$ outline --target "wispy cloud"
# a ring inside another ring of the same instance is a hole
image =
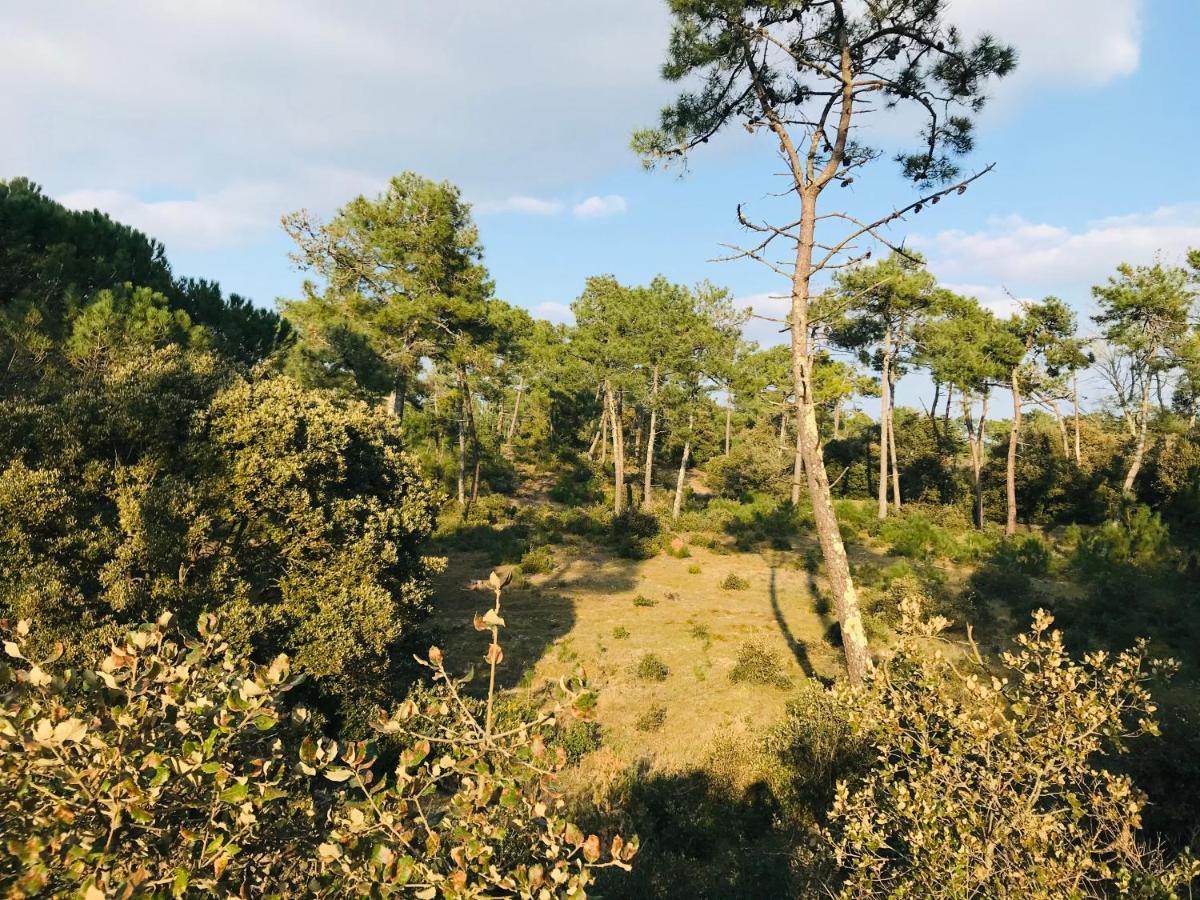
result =
[[[530,311],[535,318],[545,319],[554,323],[574,324],[574,314],[569,305],[557,302],[545,301],[533,306]]]
[[[595,219],[624,213],[627,209],[627,202],[623,196],[615,194],[600,196],[592,196],[587,198],[574,206],[572,211],[575,217],[581,219]]]
[[[558,201],[523,195],[513,195],[502,201],[498,202],[484,202],[476,205],[476,212],[482,215],[497,214],[517,214],[541,216],[551,216],[556,215],[563,211],[564,205]]]

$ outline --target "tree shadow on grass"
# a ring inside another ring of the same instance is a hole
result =
[[[810,678],[815,677],[815,671],[813,667],[805,644],[794,636],[783,614],[779,599],[777,585],[777,577],[778,567],[773,565],[770,569],[769,586],[769,595],[773,616],[794,658],[806,676]]]
[[[644,764],[632,772],[608,803],[621,814],[607,817],[594,813],[582,822],[599,832],[620,831],[637,834],[642,846],[630,872],[601,870],[595,893],[606,898],[687,898],[697,900],[798,896],[797,878],[788,860],[798,835],[780,824],[782,810],[766,783],[755,783],[743,789],[707,770],[697,769],[679,773],[652,772]]]

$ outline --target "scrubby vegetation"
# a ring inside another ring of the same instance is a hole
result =
[[[455,186],[406,172],[323,220],[299,211],[282,220],[308,282],[273,312],[171,271],[161,244],[100,214],[67,211],[24,178],[0,183],[0,864],[0,887],[9,896],[309,896],[604,897],[1186,897],[1198,886],[1200,613],[1194,584],[1200,563],[1200,251],[1181,264],[1114,265],[1089,324],[1056,297],[1025,303],[1009,318],[940,284],[920,256],[886,238],[886,225],[961,194],[976,180],[957,171],[987,84],[1013,69],[1014,50],[989,37],[966,43],[941,2],[737,4],[675,0],[667,75],[694,85],[633,143],[648,166],[674,162],[734,123],[781,143],[797,211],[774,225],[738,210],[739,222],[766,242],[744,254],[776,269],[774,241],[791,242],[789,348],[746,341],[746,312],[717,285],[588,278],[571,307],[574,324],[552,324],[496,297],[470,207]],[[901,165],[918,198],[869,226],[829,207],[825,188],[880,156],[857,139],[859,90],[933,118]],[[922,372],[922,409],[897,404],[896,383]],[[1091,372],[1106,385],[1104,397],[1080,398],[1079,376]],[[811,99],[827,98],[822,125],[813,125]],[[889,252],[847,256],[871,240]],[[850,226],[845,242],[814,232]]]

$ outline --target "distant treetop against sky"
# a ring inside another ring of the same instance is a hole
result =
[[[524,0],[509,5],[467,0],[324,4],[314,0],[175,4],[136,0],[84,5],[51,1],[0,10],[0,87],[5,98],[5,139],[0,144],[0,178],[27,174],[70,207],[98,207],[164,241],[177,273],[209,276],[265,305],[297,293],[301,276],[290,268],[279,216],[302,207],[324,215],[359,192],[374,192],[403,169],[455,181],[473,203],[498,294],[544,317],[562,319],[589,274],[612,272],[624,281],[646,281],[659,271],[681,282],[707,278],[730,286],[742,300],[777,315],[782,308],[769,294],[783,288],[755,264],[711,264],[723,242],[738,238],[735,204],[760,200],[775,188],[761,176],[767,143],[742,138],[713,144],[682,179],[644,174],[627,144],[632,130],[652,123],[673,90],[658,77],[669,26],[665,5],[651,0]],[[1087,311],[1090,289],[1121,261],[1144,262],[1200,244],[1200,180],[1193,175],[1200,136],[1200,96],[1179,80],[1178,62],[1200,45],[1200,4],[1187,0],[953,0],[951,16],[968,34],[987,29],[1019,49],[1019,70],[994,90],[968,170],[996,161],[997,168],[967,193],[901,225],[894,234],[925,254],[940,280],[998,310],[1052,292]],[[891,166],[883,164],[848,190],[851,202],[872,210],[908,194]],[[761,340],[775,340],[777,327],[761,323],[751,330]]]

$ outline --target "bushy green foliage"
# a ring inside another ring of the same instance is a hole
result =
[[[1118,655],[1095,653],[1075,662],[1046,612],[1035,614],[1032,630],[1018,639],[1018,649],[1001,657],[1007,674],[991,674],[980,660],[956,660],[925,648],[948,624],[943,619],[922,620],[916,604],[907,604],[896,654],[879,670],[865,693],[842,692],[853,725],[864,733],[880,763],[859,777],[838,784],[829,830],[836,861],[843,871],[842,897],[897,896],[957,897],[971,894],[1032,897],[1089,896],[1134,892],[1146,896],[1164,896],[1200,874],[1188,858],[1169,865],[1137,841],[1144,800],[1128,777],[1097,766],[1101,755],[1123,751],[1126,738],[1157,731],[1146,683],[1156,665],[1145,658],[1145,643]]]
[[[667,717],[667,708],[663,703],[654,702],[638,718],[635,723],[635,727],[638,731],[647,732],[658,732],[664,727]]]
[[[790,489],[793,456],[785,449],[781,452],[776,432],[771,424],[765,423],[755,429],[744,433],[727,456],[715,457],[706,466],[706,482],[721,498],[740,501],[755,495],[771,496],[777,499],[785,497]]]
[[[635,674],[640,680],[661,682],[666,680],[669,675],[670,670],[666,663],[656,654],[648,652],[640,657],[635,669]]]
[[[733,573],[729,573],[720,583],[720,589],[728,591],[742,591],[747,590],[750,586],[749,581],[743,577]]]
[[[170,347],[134,349],[75,386],[48,380],[28,401],[0,402],[0,442],[10,463],[0,474],[0,500],[7,526],[0,530],[0,610],[36,622],[40,642],[64,641],[74,661],[167,607],[191,623],[204,611],[217,614],[230,641],[241,650],[270,656],[287,650],[313,687],[361,723],[369,704],[385,701],[391,655],[397,642],[425,612],[432,561],[422,555],[421,543],[432,527],[435,498],[404,452],[398,427],[381,412],[327,393],[307,390],[285,378],[249,379],[230,372],[214,355]]]
[[[735,664],[729,675],[730,681],[737,683],[746,683],[760,685],[769,685],[785,689],[791,687],[791,679],[787,676],[782,660],[777,652],[768,648],[758,641],[746,641],[739,647]]]
[[[374,895],[408,889],[420,896],[502,894],[578,897],[597,867],[627,867],[638,845],[615,836],[608,848],[564,818],[562,801],[546,791],[542,776],[566,764],[566,750],[549,751],[549,732],[559,716],[586,715],[594,697],[579,683],[564,684],[560,703],[501,732],[493,727],[491,694],[485,704],[462,696],[434,646],[424,661],[435,677],[433,690],[410,697],[391,714],[381,714],[373,727],[405,744],[394,774],[380,772],[373,743],[335,741],[305,733],[304,713],[286,708],[284,694],[294,684],[285,655],[264,666],[254,666],[211,629],[216,619],[202,618],[199,638],[177,639],[164,618],[131,631],[93,668],[56,670],[52,660],[30,661],[26,655],[27,622],[5,636],[6,662],[0,664],[0,820],[6,841],[0,847],[0,884],[14,896],[141,894],[149,889],[174,895]],[[480,619],[492,636],[487,658],[492,667],[503,657],[498,643],[500,580],[493,577],[497,605]]]
[[[657,601],[640,594],[634,598],[633,603],[634,607],[645,608],[653,607],[657,605]]]
[[[621,640],[629,638],[630,634],[629,630],[623,626],[615,626],[612,631],[612,635],[614,639]]]

